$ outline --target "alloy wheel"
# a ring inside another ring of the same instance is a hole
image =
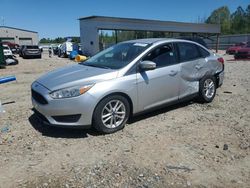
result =
[[[119,100],[111,100],[113,101],[109,101],[104,107],[101,114],[102,123],[103,123],[105,127],[110,128],[115,128],[121,125],[123,122],[126,116],[126,108],[123,102]]]
[[[212,79],[206,79],[204,83],[204,88],[203,88],[205,96],[208,98],[212,98],[215,92],[215,85]]]

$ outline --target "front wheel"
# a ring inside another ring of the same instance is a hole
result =
[[[113,95],[105,98],[100,102],[99,103],[96,108],[93,115],[93,125],[99,132],[106,133],[112,133],[117,131],[123,129],[129,117],[130,111],[130,109],[128,101],[125,97],[118,95]]]
[[[199,98],[201,102],[203,102],[207,103],[212,102],[213,98],[214,99],[216,92],[216,81],[214,77],[212,76],[207,76],[205,77],[200,80],[199,87]]]

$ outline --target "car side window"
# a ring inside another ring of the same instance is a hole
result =
[[[179,51],[179,56],[180,62],[190,61],[193,60],[197,59],[201,57],[197,47],[195,44],[186,42],[179,42],[181,43],[177,43]]]
[[[147,61],[145,60],[151,61],[155,63],[156,63],[156,67],[158,68],[175,64],[177,63],[174,49],[172,44],[170,42],[169,44],[165,44],[159,47],[158,47],[147,54],[143,59],[143,61]]]
[[[205,58],[209,56],[210,54],[208,51],[203,48],[199,46],[198,47],[198,48],[202,57]]]

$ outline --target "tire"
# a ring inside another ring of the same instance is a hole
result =
[[[199,101],[203,103],[208,103],[212,102],[215,96],[216,92],[217,85],[216,84],[216,80],[214,76],[207,76],[203,77],[200,81],[199,86]]]
[[[128,101],[125,97],[118,95],[113,95],[105,98],[99,102],[94,111],[93,118],[93,127],[98,131],[106,134],[113,133],[119,130],[123,129],[129,117],[130,111],[130,106]],[[117,108],[113,111],[116,106]],[[111,105],[112,107],[109,106]]]

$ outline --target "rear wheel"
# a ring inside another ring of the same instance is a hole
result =
[[[214,77],[212,76],[207,76],[205,77],[200,80],[199,87],[199,98],[201,102],[207,103],[212,102],[213,98],[214,99],[216,92],[216,81]]]
[[[129,104],[126,98],[122,96],[118,95],[114,95],[105,98],[98,104],[94,112],[93,117],[93,125],[99,132],[106,133],[112,133],[122,129],[125,125],[129,117],[130,111]]]

